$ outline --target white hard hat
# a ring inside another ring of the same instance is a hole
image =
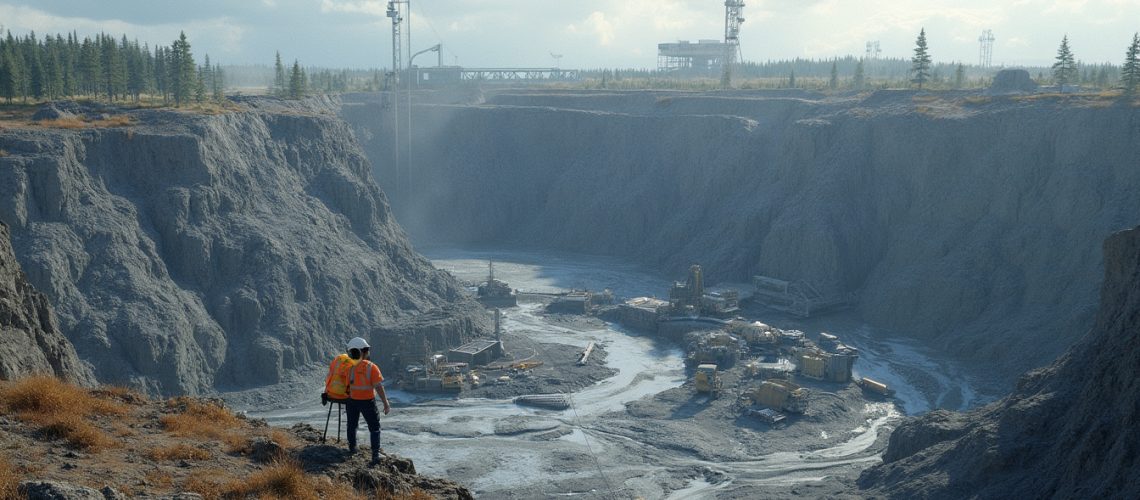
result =
[[[359,337],[355,337],[350,340],[347,345],[347,349],[365,349],[370,347],[368,343],[363,338]]]

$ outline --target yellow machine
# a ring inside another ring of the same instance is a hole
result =
[[[722,380],[718,377],[717,365],[713,364],[702,364],[697,367],[694,377],[695,386],[698,393],[709,393],[715,397],[722,391]]]
[[[459,391],[463,389],[463,386],[466,381],[466,376],[459,368],[449,366],[444,369],[441,378],[442,386],[443,390],[454,391]]]
[[[788,381],[776,379],[765,380],[759,387],[749,391],[748,395],[754,403],[777,410],[795,413],[803,413],[807,406],[807,393],[797,385]]]

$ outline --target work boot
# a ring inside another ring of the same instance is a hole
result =
[[[372,459],[369,465],[374,467],[380,463],[379,455],[380,449],[379,445],[380,437],[380,431],[370,432],[370,439]]]
[[[351,454],[355,454],[356,450],[356,432],[350,432],[346,435],[348,446],[348,452],[351,456]]]

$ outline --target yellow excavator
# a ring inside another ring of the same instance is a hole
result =
[[[701,364],[696,369],[694,377],[695,386],[698,393],[709,393],[714,397],[718,396],[722,389],[723,382],[718,375],[717,364]]]

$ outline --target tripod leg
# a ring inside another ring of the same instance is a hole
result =
[[[338,403],[337,408],[338,406],[338,416],[337,437],[337,443],[339,444],[340,440],[341,416],[342,405]]]
[[[329,421],[331,417],[331,412],[332,408],[330,405],[328,413],[326,417],[326,422],[322,436],[321,442],[322,444],[326,442],[327,432],[329,424]]]

